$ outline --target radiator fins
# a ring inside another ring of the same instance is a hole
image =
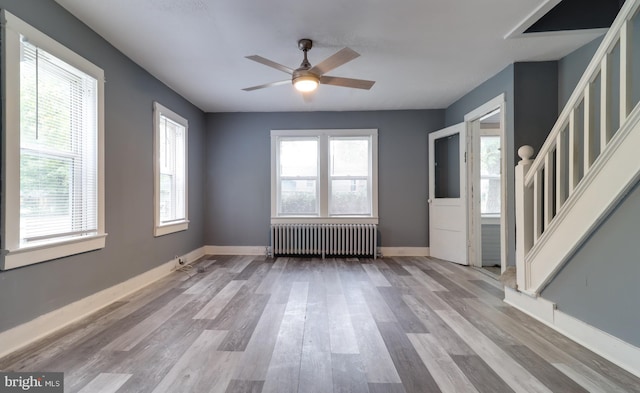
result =
[[[329,256],[344,257],[348,256],[359,257],[376,257],[377,243],[377,226],[373,224],[272,224],[271,229],[271,253],[275,256]]]

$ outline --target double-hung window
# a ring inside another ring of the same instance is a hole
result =
[[[5,121],[3,132],[4,151],[2,212],[4,216],[1,265],[2,269],[8,269],[102,248],[105,244],[104,222],[103,151],[103,71],[91,63],[9,13],[3,10],[3,74]]]
[[[489,132],[484,132],[480,137],[480,181],[481,203],[481,213],[483,217],[499,217],[501,210],[501,176],[500,165],[501,161],[500,142],[500,136]]]
[[[356,130],[271,130],[272,172],[272,223],[299,222],[350,222],[377,223],[377,129]]]
[[[188,229],[187,202],[187,139],[188,123],[186,119],[156,102],[154,103],[155,157],[155,237]]]

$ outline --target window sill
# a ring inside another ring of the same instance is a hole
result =
[[[378,224],[379,218],[377,217],[347,216],[342,216],[338,217],[271,217],[271,224]]]
[[[185,219],[185,221],[158,226],[156,226],[154,232],[154,236],[157,237],[173,233],[187,230],[189,221]]]
[[[0,263],[0,270],[8,270],[47,261],[104,248],[107,234],[99,234],[92,236],[86,236],[59,242],[45,244],[34,246],[25,247],[13,250],[3,250],[3,254]]]

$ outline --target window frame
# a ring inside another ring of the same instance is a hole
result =
[[[308,129],[306,130],[271,130],[271,223],[357,223],[378,224],[379,219],[378,214],[378,129]],[[369,138],[369,163],[370,183],[368,188],[371,204],[369,215],[361,215],[329,214],[330,186],[331,179],[330,172],[330,138],[361,138],[363,137]],[[279,142],[283,138],[298,138],[302,139],[317,138],[319,142],[318,155],[319,164],[318,195],[319,210],[317,215],[283,215],[279,214],[280,181],[279,176]]]
[[[154,101],[153,106],[154,148],[154,236],[157,237],[173,233],[187,230],[189,222],[188,215],[188,120],[170,109],[159,103]],[[165,117],[171,121],[184,127],[184,192],[183,196],[184,204],[184,218],[167,222],[161,222],[160,211],[161,206],[160,199],[160,176],[161,172],[160,151],[161,146],[160,142],[161,122],[161,117]]]
[[[106,241],[104,211],[104,71],[78,54],[58,42],[5,10],[1,10],[2,22],[2,81],[4,100],[4,114],[2,132],[3,155],[2,176],[5,180],[2,185],[2,237],[0,261],[0,270],[6,270],[104,248]],[[21,155],[20,132],[20,35],[27,37],[30,42],[62,61],[94,78],[97,82],[96,102],[97,124],[96,136],[97,204],[97,230],[95,234],[59,239],[32,245],[21,245],[20,238],[20,159]]]
[[[482,139],[484,137],[497,137],[499,140],[499,148],[501,156],[502,154],[502,145],[501,147],[502,139],[501,132],[500,128],[490,128],[486,129],[481,129],[480,135],[478,140],[478,144],[481,153]],[[482,222],[486,224],[499,224],[501,212],[495,213],[486,213],[482,212],[482,205],[480,205],[480,213]],[[502,173],[498,176],[483,176],[480,170],[479,177],[479,184],[481,189],[481,183],[483,179],[499,179],[501,183],[504,181]],[[499,195],[501,205],[503,202],[502,198],[502,194],[500,191]],[[502,172],[502,166],[500,166],[500,171]],[[482,157],[479,159],[482,160]]]

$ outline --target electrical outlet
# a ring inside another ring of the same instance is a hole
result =
[[[180,265],[184,265],[186,261],[184,261],[186,260],[182,258],[178,258],[178,262]]]

